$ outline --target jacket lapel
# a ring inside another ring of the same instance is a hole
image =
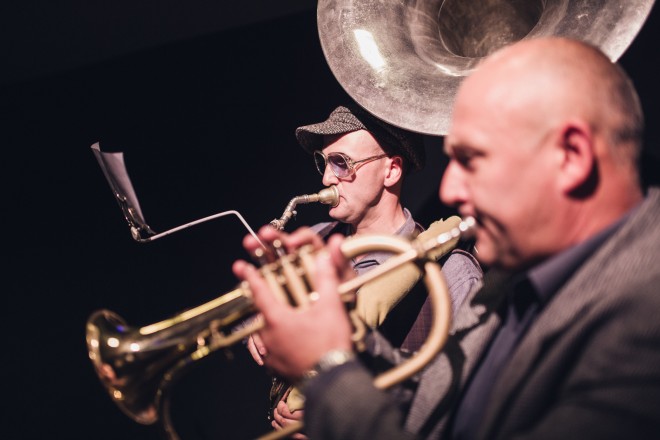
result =
[[[494,387],[489,408],[484,418],[481,430],[484,438],[496,438],[493,428],[499,419],[503,425],[502,411],[509,410],[508,417],[516,409],[508,407],[516,394],[521,390],[532,368],[537,364],[547,343],[577,323],[581,314],[596,301],[601,300],[602,292],[607,290],[610,277],[620,277],[627,264],[635,259],[630,257],[630,245],[634,240],[644,239],[640,232],[646,229],[644,222],[651,218],[657,218],[657,215],[648,213],[657,205],[658,192],[653,197],[649,197],[636,213],[591,257],[585,262],[571,278],[566,285],[559,290],[524,337]]]

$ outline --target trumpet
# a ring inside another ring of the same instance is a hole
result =
[[[289,220],[296,215],[295,207],[299,204],[303,204],[319,202],[323,204],[327,204],[335,207],[339,202],[339,193],[337,188],[334,184],[314,194],[297,196],[291,199],[287,205],[282,215],[279,219],[274,219],[269,224],[279,230],[283,230]]]
[[[98,376],[111,398],[125,414],[138,423],[145,424],[161,423],[167,437],[174,440],[178,438],[170,419],[168,394],[176,380],[189,366],[221,348],[230,346],[264,327],[264,323],[257,314],[248,284],[243,281],[233,290],[206,303],[162,321],[141,327],[131,327],[117,314],[108,310],[98,310],[91,315],[86,326],[86,338],[88,353]],[[451,312],[451,306],[447,287],[438,265],[431,256],[454,244],[456,238],[470,234],[475,224],[474,219],[468,218],[452,229],[424,242],[410,241],[394,236],[377,235],[349,238],[342,243],[341,251],[347,259],[369,252],[380,251],[391,252],[395,254],[383,264],[365,274],[341,284],[338,292],[346,303],[354,301],[356,289],[371,281],[410,262],[423,266],[425,274],[424,279],[433,311],[433,322],[428,338],[420,349],[407,361],[374,378],[374,385],[379,388],[387,388],[408,378],[423,368],[443,346],[448,334]],[[313,269],[314,254],[310,247],[303,247],[295,254],[283,255],[276,261],[260,268],[261,273],[275,293],[283,300],[297,306],[307,304],[314,290]],[[303,424],[298,424],[285,429],[272,432],[260,439],[278,439],[298,431]],[[354,341],[362,337],[354,335]]]

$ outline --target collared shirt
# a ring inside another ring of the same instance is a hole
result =
[[[352,265],[355,272],[360,275],[381,264],[394,254],[390,252],[380,251],[366,253],[358,262],[353,258]],[[311,227],[311,229],[325,239],[331,235],[337,233],[347,236],[352,235],[352,230],[350,225],[336,221],[332,222],[326,222],[317,224]],[[410,212],[406,207],[403,210],[405,218],[403,225],[395,233],[395,235],[407,238],[412,238],[425,229],[414,221]]]
[[[465,440],[476,438],[484,414],[487,407],[492,389],[506,363],[512,356],[518,344],[544,307],[571,276],[606,240],[612,236],[628,217],[630,213],[609,227],[587,240],[552,257],[532,268],[525,273],[513,275],[510,280],[507,296],[500,309],[501,325],[484,354],[471,379],[467,384],[454,416],[451,431],[451,438]]]

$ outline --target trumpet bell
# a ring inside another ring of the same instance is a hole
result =
[[[583,0],[413,0],[393,1],[371,0],[319,0],[317,12],[318,31],[324,54],[331,70],[340,84],[353,99],[368,111],[393,125],[416,132],[434,135],[447,135],[456,91],[461,81],[471,73],[481,58],[506,45],[520,40],[546,36],[563,36],[587,41],[600,48],[614,61],[620,57],[636,36],[651,10],[654,0],[627,2],[608,0],[587,1]]]
[[[141,353],[133,354],[129,343],[128,351],[125,346],[132,332],[126,330],[128,326],[124,320],[113,312],[106,310],[101,310],[93,314],[89,319],[87,325],[87,339],[88,353],[98,376],[108,391],[111,397],[124,413],[134,420],[142,424],[154,424],[158,418],[155,402],[155,396],[161,381],[161,375],[154,376],[153,371],[145,373],[152,377],[144,377],[143,365],[145,361]]]
[[[231,331],[237,321],[254,313],[253,303],[244,290],[237,288],[209,302],[183,312],[171,318],[143,327],[130,327],[118,314],[105,309],[94,312],[86,323],[86,339],[89,357],[99,378],[112,399],[125,414],[138,423],[149,425],[169,415],[162,406],[167,405],[166,393],[186,366],[206,356],[219,348],[230,346],[251,330],[249,325],[240,331]]]

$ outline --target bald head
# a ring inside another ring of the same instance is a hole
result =
[[[638,97],[629,78],[619,66],[613,63],[597,48],[578,41],[561,38],[545,38],[526,41],[504,48],[485,60],[474,75],[467,79],[459,94],[471,89],[470,100],[478,96],[503,110],[501,117],[508,117],[506,111],[521,117],[530,129],[539,130],[550,128],[564,120],[573,118],[584,120],[595,134],[602,136],[609,151],[619,162],[636,169],[643,131],[643,117]]]
[[[478,220],[477,243],[481,258],[486,264],[514,268],[530,265],[586,239],[613,222],[641,200],[637,157],[641,148],[642,116],[636,93],[624,72],[597,49],[583,43],[565,39],[551,38],[519,42],[486,58],[475,72],[463,82],[457,95],[449,133],[445,140],[445,148],[450,158],[440,189],[441,198],[447,204],[457,206],[462,216],[473,216]]]

